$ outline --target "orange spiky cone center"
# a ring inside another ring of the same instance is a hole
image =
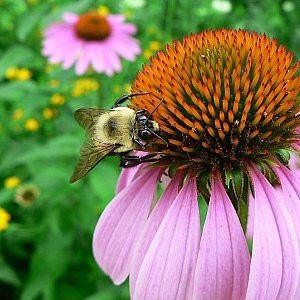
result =
[[[147,150],[161,153],[160,165],[174,164],[184,166],[191,166],[203,169],[211,167],[229,169],[242,165],[248,161],[264,160],[273,157],[279,149],[289,149],[298,138],[294,131],[300,124],[299,116],[300,100],[299,96],[300,82],[299,70],[300,62],[293,63],[293,55],[282,46],[265,36],[241,30],[220,30],[218,31],[207,31],[187,37],[181,42],[166,46],[166,51],[158,51],[157,57],[153,57],[150,64],[145,65],[134,81],[133,92],[152,92],[150,94],[132,99],[133,105],[139,109],[146,109],[151,113],[163,98],[163,102],[153,114],[151,118],[159,124],[161,137],[167,141],[168,147],[159,139],[154,140]]]

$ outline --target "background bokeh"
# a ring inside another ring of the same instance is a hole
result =
[[[93,107],[110,108],[117,97],[130,92],[131,82],[141,68],[158,49],[162,49],[166,43],[194,32],[212,28],[241,28],[262,32],[277,39],[295,53],[296,58],[300,58],[300,2],[296,0],[231,0],[151,0],[66,1],[60,0],[0,0],[0,230],[0,299],[64,299],[129,299],[127,282],[120,287],[115,287],[110,280],[97,266],[92,256],[91,245],[93,230],[100,214],[113,196],[120,168],[117,157],[108,157],[84,179],[71,185],[68,181],[76,162],[85,134],[72,117],[74,112],[79,107]],[[41,53],[42,32],[50,23],[61,20],[62,12],[83,13],[93,9],[106,10],[113,14],[124,13],[129,22],[136,24],[138,31],[136,36],[140,41],[142,53],[135,62],[122,61],[122,73],[110,77],[90,71],[83,76],[76,76],[73,69],[63,71],[59,65],[49,65]]]

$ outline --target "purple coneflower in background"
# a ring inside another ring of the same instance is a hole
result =
[[[116,72],[120,72],[122,68],[120,57],[133,62],[141,51],[138,41],[131,36],[137,32],[136,26],[130,23],[124,23],[124,15],[109,15],[105,16],[101,15],[97,12],[89,12],[78,16],[72,13],[65,13],[63,16],[63,22],[51,24],[46,30],[45,29],[42,54],[49,58],[49,62],[53,64],[58,63],[62,63],[63,68],[67,69],[75,64],[75,71],[77,75],[84,74],[90,65],[97,73],[105,73],[110,77]]]
[[[207,31],[186,37],[183,41],[168,45],[165,51],[159,51],[135,78],[132,93],[146,91],[151,93],[131,100],[134,107],[150,111],[159,106],[150,117],[159,124],[161,137],[168,142],[168,148],[161,139],[154,139],[147,148],[148,153],[157,153],[157,161],[147,168],[143,165],[122,171],[116,196],[101,215],[95,230],[93,244],[94,255],[99,265],[112,279],[116,284],[120,284],[129,276],[131,298],[137,300],[144,299],[300,299],[300,181],[298,173],[289,168],[290,151],[297,153],[300,102],[299,93],[300,87],[299,62],[293,63],[293,55],[275,41],[263,35],[240,30]],[[171,179],[160,199],[156,199],[156,190],[160,180],[167,172]],[[199,202],[209,204],[203,228],[200,227]],[[249,252],[245,228],[252,242]],[[299,161],[299,156],[294,155],[294,159]]]

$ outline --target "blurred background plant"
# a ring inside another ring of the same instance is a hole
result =
[[[83,1],[53,0],[0,0],[0,185],[0,299],[88,299],[129,299],[127,283],[121,288],[115,288],[111,281],[99,269],[94,261],[91,250],[91,239],[96,222],[103,209],[114,195],[115,187],[120,170],[118,158],[107,158],[84,179],[71,186],[68,181],[76,162],[85,134],[73,119],[73,112],[79,107],[93,107],[110,108],[117,97],[130,92],[131,82],[140,68],[158,49],[162,49],[167,42],[201,30],[225,27],[255,30],[276,38],[300,59],[300,43],[299,0],[267,0],[263,1],[247,0],[167,0],[161,1],[131,0]],[[135,36],[140,42],[142,52],[134,62],[122,61],[122,72],[109,77],[95,73],[92,69],[80,76],[75,74],[74,68],[63,70],[60,65],[50,65],[41,54],[42,33],[50,23],[61,21],[63,12],[84,13],[91,10],[105,11],[114,14],[124,14],[127,21],[136,25],[139,30]]]

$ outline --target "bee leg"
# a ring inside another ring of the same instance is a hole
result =
[[[131,98],[135,96],[150,94],[152,92],[139,92],[141,93],[136,93],[132,94],[124,95],[117,99],[114,104],[112,108],[118,107],[118,106]]]
[[[157,161],[157,158],[153,158],[157,155],[157,153],[153,153],[143,156],[131,156],[127,154],[129,153],[124,153],[126,154],[121,155],[120,167],[125,168],[133,167],[145,162],[153,162]]]

